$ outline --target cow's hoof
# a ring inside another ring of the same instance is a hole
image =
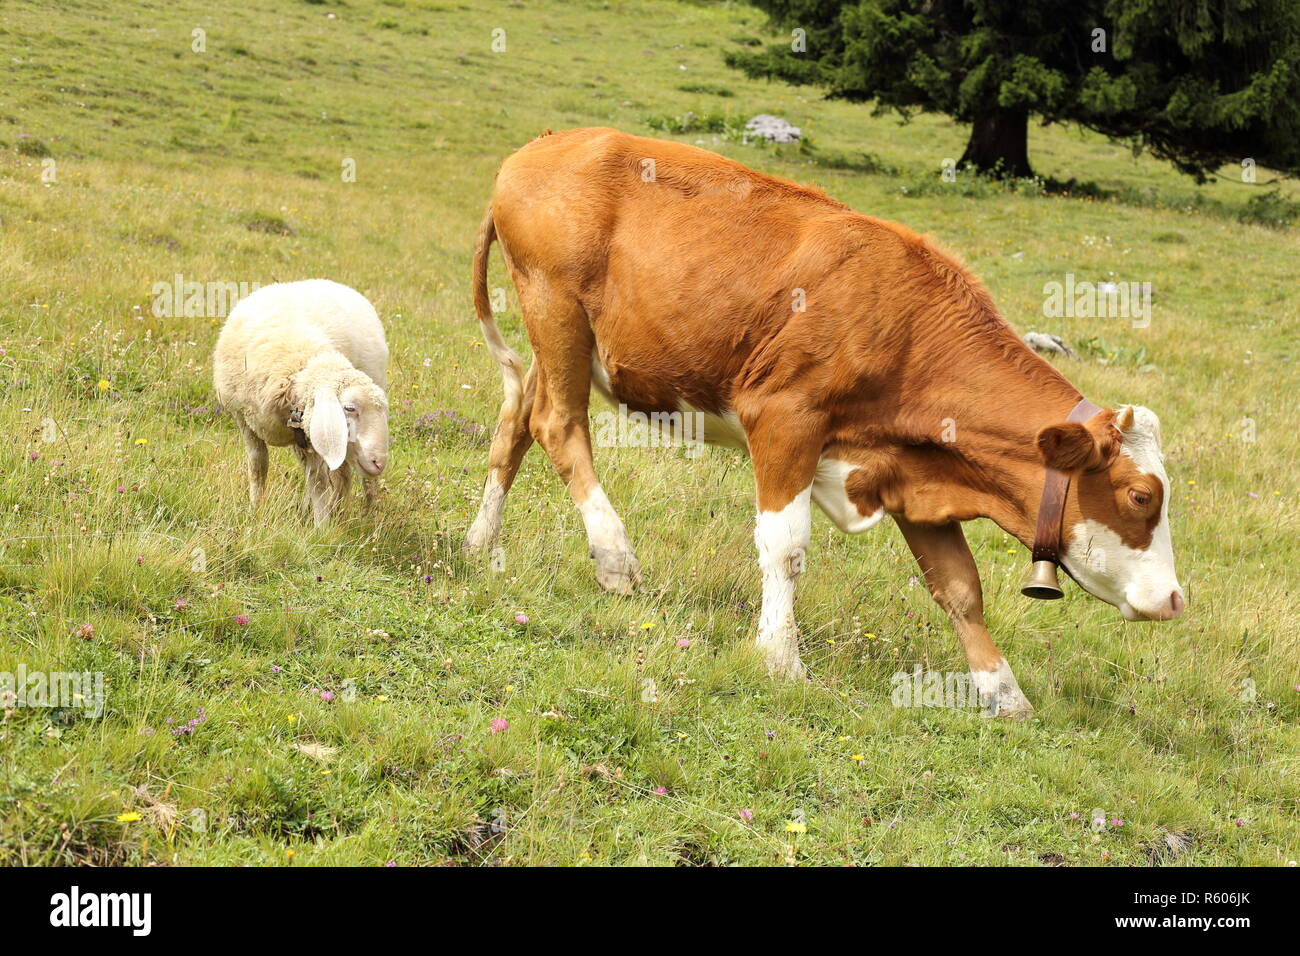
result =
[[[807,680],[807,672],[799,656],[797,647],[777,647],[764,650],[764,659],[769,676],[777,680],[801,682]]]
[[[599,551],[592,554],[596,564],[596,577],[599,585],[606,591],[625,596],[631,595],[640,583],[641,579],[639,562],[631,552],[617,553],[609,551]]]
[[[805,682],[808,678],[807,671],[800,660],[796,658],[793,662],[774,663],[769,660],[767,664],[767,669],[770,677],[776,680],[794,682]]]
[[[493,536],[486,521],[476,520],[465,537],[463,544],[464,551],[470,556],[479,556],[487,554],[491,550],[493,543]]]
[[[1022,697],[1020,705],[1010,704],[1005,705],[999,704],[997,712],[989,714],[998,718],[1017,722],[1031,719],[1034,714],[1034,708]]]
[[[1030,720],[1035,710],[1018,686],[1008,686],[1003,684],[992,699],[987,701],[984,706],[984,716],[1016,721]]]
[[[1001,660],[995,670],[970,672],[979,694],[984,716],[1019,721],[1029,719],[1033,714],[1033,707],[1023,693],[1013,673],[1005,660]]]

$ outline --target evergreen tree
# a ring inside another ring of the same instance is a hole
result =
[[[1000,175],[1031,176],[1027,145],[1028,121],[1073,122],[1147,150],[1201,181],[1218,167],[1248,159],[1290,175],[1300,174],[1300,3],[1295,0],[749,0],[792,38],[763,50],[729,53],[727,62],[749,74],[823,86],[832,97],[875,102],[878,111],[937,111],[971,125],[971,135],[960,163]]]

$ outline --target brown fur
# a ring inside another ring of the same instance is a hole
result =
[[[956,259],[902,225],[861,215],[819,191],[754,171],[705,150],[602,128],[556,132],[531,142],[503,162],[475,256],[476,276],[483,272],[488,244],[496,234],[521,301],[536,360],[521,418],[504,412],[490,464],[507,490],[531,435],[543,443],[580,505],[596,481],[586,431],[592,348],[608,376],[614,399],[642,412],[675,411],[681,402],[710,413],[734,412],[745,430],[754,464],[760,510],[779,511],[812,481],[819,459],[830,456],[858,466],[846,491],[863,515],[883,507],[898,518],[919,560],[948,569],[935,597],[950,607],[974,663],[996,654],[979,615],[978,576],[955,522],[987,516],[1029,545],[1047,459],[1070,470],[1095,469],[1074,483],[1066,506],[1066,523],[1085,515],[1106,522],[1131,541],[1140,537],[1122,507],[1127,488],[1139,479],[1127,458],[1116,459],[1114,416],[1084,425],[1061,425],[1081,395],[1056,369],[1029,350],[999,314],[983,285]],[[804,291],[806,310],[791,309],[796,288]],[[943,440],[950,422],[957,440]]]

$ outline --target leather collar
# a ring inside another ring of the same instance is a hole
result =
[[[1032,558],[1034,562],[1047,561],[1060,565],[1059,555],[1063,512],[1071,478],[1070,473],[1047,467],[1032,548]],[[1067,417],[1068,422],[1086,422],[1104,409],[1081,397]]]

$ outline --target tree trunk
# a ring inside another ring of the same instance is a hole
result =
[[[1025,178],[1033,175],[1028,159],[1027,144],[1028,113],[1024,111],[997,109],[975,116],[970,138],[958,166],[971,165],[983,173],[1001,178]]]

